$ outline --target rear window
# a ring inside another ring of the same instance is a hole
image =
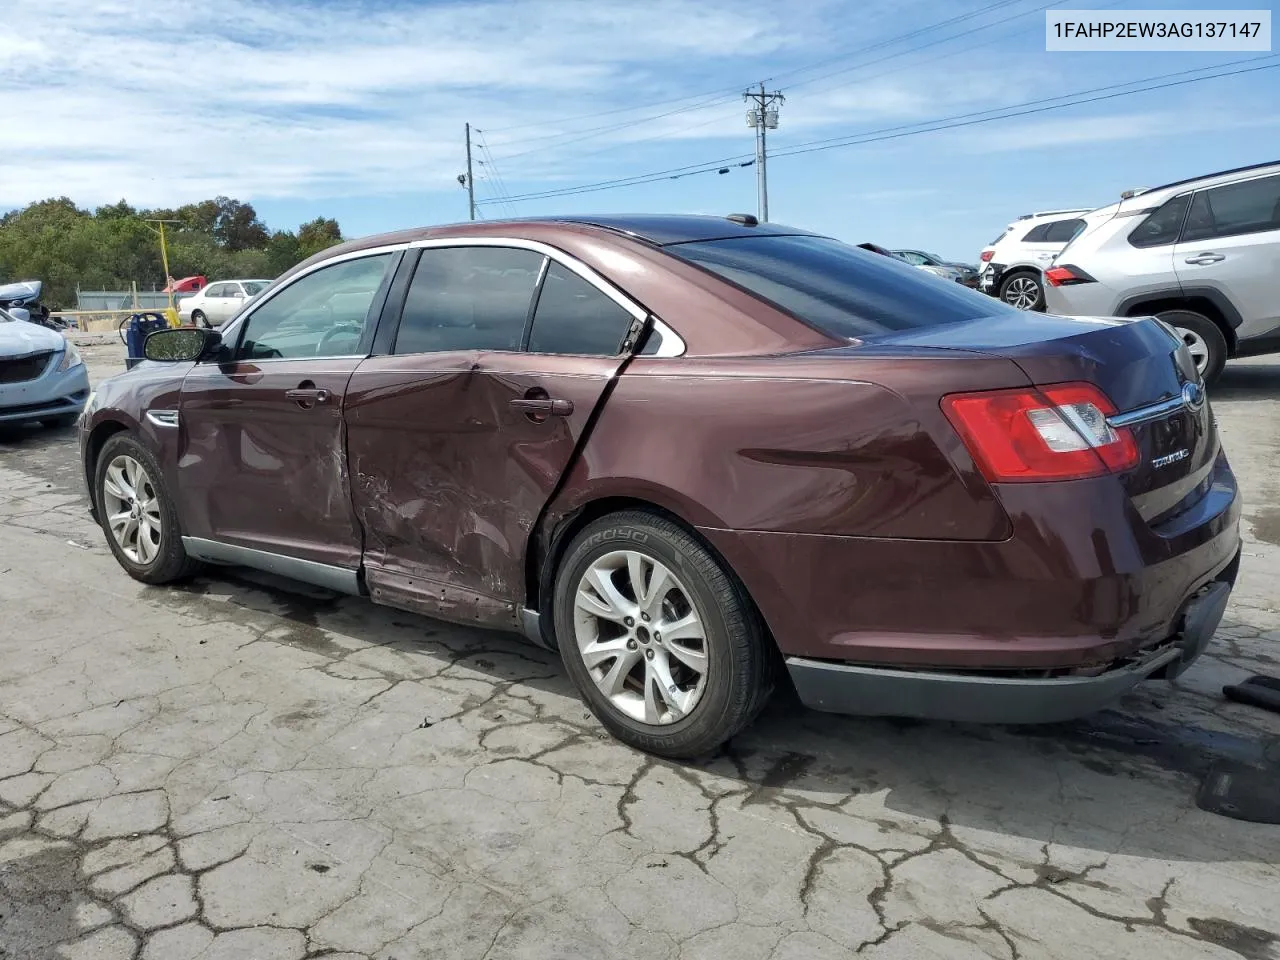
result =
[[[833,336],[859,338],[893,331],[967,321],[1014,309],[952,281],[942,279],[890,257],[881,256],[832,239],[807,236],[763,236],[675,244],[664,248],[667,253],[701,266]]]

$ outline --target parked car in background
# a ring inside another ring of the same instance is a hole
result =
[[[66,329],[66,323],[59,318],[52,316],[48,308],[41,300],[43,281],[33,280],[0,285],[0,309],[6,310],[13,318],[38,324],[55,330]]]
[[[1055,721],[1101,708],[1147,677],[1176,677],[1202,652],[1223,614],[1240,551],[1236,486],[1186,349],[1159,323],[1030,316],[896,260],[785,226],[711,217],[636,216],[482,222],[370,237],[336,246],[292,270],[221,331],[180,327],[150,334],[143,364],[100,385],[81,425],[81,451],[93,510],[121,567],[143,583],[167,583],[191,574],[199,561],[253,566],[447,620],[515,631],[559,652],[584,699],[609,731],[642,750],[674,757],[705,756],[755,717],[786,667],[803,702],[825,711],[1010,722]]]
[[[1177,330],[1206,382],[1216,380],[1229,357],[1280,352],[1280,161],[1215,173],[1144,190],[1086,217],[1086,229],[1067,245],[1046,272],[1048,309],[1053,312],[1073,315],[1156,316]]]
[[[1020,310],[1044,310],[1043,271],[1057,254],[1083,225],[1080,219],[1089,209],[1073,209],[1041,212],[1022,216],[1009,225],[980,255],[981,266],[979,289]]]
[[[917,250],[897,250],[892,252],[901,259],[917,267],[947,279],[955,281],[969,287],[976,287],[978,282],[978,270],[971,265],[961,263],[946,261],[936,255]]]
[[[89,382],[86,368],[75,346],[59,333],[39,324],[20,319],[0,308],[0,425],[39,421],[49,426],[68,426],[78,418],[89,394]]]
[[[184,322],[207,327],[221,325],[236,315],[248,300],[265,290],[271,281],[259,279],[255,280],[230,280],[211,283],[193,295],[182,299],[178,305],[179,318]]]
[[[187,293],[194,293],[206,286],[208,282],[206,277],[202,275],[196,275],[175,280],[171,278],[170,283],[166,285],[162,292]]]

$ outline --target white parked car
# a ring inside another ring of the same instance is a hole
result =
[[[207,327],[219,326],[234,317],[248,301],[267,288],[271,281],[259,279],[221,281],[211,283],[200,291],[179,301],[178,306],[179,317],[182,322]]]
[[[1043,272],[1051,263],[1054,257],[1084,226],[1083,216],[1093,208],[1078,209],[1046,211],[1022,216],[1010,224],[980,255],[979,289],[1019,309],[1044,310],[1044,289]]]

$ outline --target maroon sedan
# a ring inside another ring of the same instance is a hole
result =
[[[220,331],[180,329],[151,334],[144,363],[100,386],[81,422],[83,461],[94,511],[121,566],[144,583],[170,583],[207,563],[251,566],[446,620],[520,631],[558,653],[591,709],[621,740],[677,758],[703,754],[748,724],[786,671],[805,704],[834,712],[1007,722],[1057,721],[1101,708],[1145,678],[1177,676],[1204,649],[1223,613],[1240,557],[1238,493],[1193,363],[1179,340],[1157,320],[1070,319],[1027,314],[846,243],[748,218],[639,216],[484,223],[409,231],[345,243],[298,265]]]

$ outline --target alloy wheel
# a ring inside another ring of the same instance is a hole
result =
[[[597,558],[583,574],[575,594],[574,627],[578,650],[591,678],[616,709],[638,722],[667,726],[685,717],[696,707],[706,687],[710,655],[704,627],[687,590],[671,570],[656,559],[634,550],[617,550]]]
[[[141,565],[151,564],[158,554],[162,535],[162,519],[158,494],[147,472],[139,461],[122,453],[110,462],[104,475],[102,493],[102,505],[110,531],[121,551],[128,559]]]
[[[1198,372],[1203,376],[1209,362],[1210,350],[1206,341],[1196,332],[1187,328],[1175,326],[1175,330],[1185,344]]]
[[[1004,293],[1005,302],[1021,310],[1031,310],[1037,303],[1040,296],[1039,284],[1030,277],[1023,276],[1012,279],[1008,284]]]

